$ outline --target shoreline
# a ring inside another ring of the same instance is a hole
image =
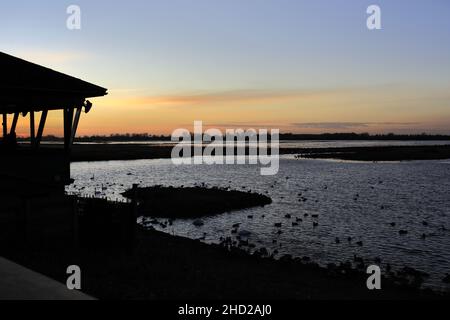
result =
[[[358,147],[336,148],[323,148],[298,150],[296,153],[296,158],[319,159],[347,160],[352,161],[379,162],[404,161],[429,160],[441,160],[450,159],[450,145],[432,146],[394,146],[372,147]]]
[[[429,146],[395,146],[351,147],[315,148],[280,148],[279,155],[294,155],[300,158],[319,159],[351,160],[360,161],[402,161],[425,160],[437,160],[450,159],[450,145],[433,145]],[[71,162],[86,162],[103,161],[126,160],[159,159],[171,159],[172,146],[151,146],[143,144],[99,144],[93,145],[79,144],[75,144],[72,151]]]
[[[329,264],[324,268],[307,257],[294,258],[288,254],[276,259],[267,249],[260,248],[252,253],[248,246],[240,247],[227,238],[218,244],[208,244],[201,241],[173,235],[138,225],[134,222],[133,240],[127,236],[129,228],[122,224],[132,220],[125,217],[121,220],[117,214],[124,214],[134,206],[125,204],[118,206],[113,217],[109,217],[112,207],[106,200],[99,200],[89,206],[80,206],[85,217],[79,221],[78,245],[72,245],[75,236],[62,227],[73,219],[70,215],[75,205],[69,200],[63,208],[61,202],[71,197],[65,196],[54,203],[58,210],[53,210],[53,215],[48,215],[45,221],[46,231],[30,228],[22,242],[16,237],[4,233],[0,247],[0,254],[10,260],[64,284],[67,279],[66,268],[70,265],[77,265],[82,269],[83,293],[102,300],[205,300],[219,301],[236,299],[249,300],[267,299],[272,300],[302,300],[323,299],[346,300],[354,299],[363,300],[448,299],[450,292],[441,292],[421,287],[422,272],[406,267],[394,273],[387,269],[382,272],[382,290],[368,290],[366,284],[368,276],[364,269],[369,265],[362,260],[344,261]],[[48,207],[36,203],[34,216],[46,211]],[[61,216],[62,208],[68,219],[56,220],[51,217]]]
[[[369,291],[366,286],[367,274],[340,266],[330,266],[324,269],[313,263],[305,263],[297,259],[286,257],[276,260],[272,258],[251,255],[241,249],[229,248],[220,245],[206,244],[199,241],[163,233],[138,227],[135,249],[131,252],[114,249],[110,250],[80,249],[68,252],[67,248],[38,249],[30,252],[26,248],[12,250],[6,253],[7,258],[64,283],[66,279],[65,268],[70,264],[78,264],[83,271],[83,292],[96,298],[109,300],[126,299],[173,300],[195,300],[266,299],[279,300],[286,299],[295,300],[328,299],[346,300],[350,299],[367,300],[392,299],[396,300],[413,299],[448,299],[448,293],[439,293],[426,289],[418,289],[394,284],[390,279],[382,278],[382,290]]]

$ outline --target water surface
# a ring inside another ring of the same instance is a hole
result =
[[[272,252],[277,250],[279,255],[290,254],[296,257],[307,256],[323,265],[353,259],[354,255],[362,257],[368,262],[381,257],[383,267],[387,262],[395,268],[409,266],[431,274],[426,285],[441,289],[449,289],[440,281],[450,270],[450,161],[420,161],[389,163],[368,163],[360,162],[295,159],[286,155],[280,161],[280,170],[277,176],[261,176],[259,166],[245,165],[221,165],[174,166],[169,159],[75,163],[71,165],[72,177],[77,181],[67,190],[74,193],[94,195],[123,200],[120,194],[136,182],[146,186],[158,184],[169,186],[191,186],[203,183],[209,186],[228,187],[238,190],[249,190],[269,195],[274,200],[271,205],[223,214],[203,219],[205,226],[195,227],[191,220],[178,220],[166,228],[155,226],[162,231],[195,239],[204,237],[204,242],[217,243],[221,237],[230,237],[233,223],[241,223],[240,229],[252,232],[248,240],[258,247],[266,247]],[[302,219],[298,226],[291,225],[297,218]],[[401,236],[398,230],[405,230],[409,233]],[[274,223],[282,223],[282,228],[275,228]],[[313,226],[314,221],[318,222],[318,227]],[[362,240],[362,247],[356,244]],[[427,239],[421,239],[424,233]],[[347,237],[353,237],[349,243]],[[284,218],[287,213],[291,218]]]

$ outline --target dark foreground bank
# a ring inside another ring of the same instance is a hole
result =
[[[6,257],[32,269],[65,283],[67,278],[66,271],[67,266],[75,264],[80,266],[82,273],[82,287],[84,292],[100,299],[138,299],[194,301],[198,300],[245,299],[384,299],[434,299],[449,298],[427,291],[393,286],[391,282],[383,279],[381,291],[369,291],[366,286],[366,274],[351,272],[344,274],[338,269],[325,269],[312,264],[306,264],[287,258],[280,261],[248,254],[238,249],[227,249],[218,245],[208,245],[194,240],[173,236],[153,230],[138,229],[135,249],[131,252],[120,250],[78,249],[71,250],[66,247],[28,250],[25,248],[12,250],[4,253]]]
[[[333,148],[280,148],[280,154],[290,154],[297,155],[304,158],[333,159],[365,161],[389,161],[424,160],[431,160],[450,159],[450,145],[442,145],[440,146],[394,146],[372,147],[355,147]],[[75,144],[73,148],[71,159],[73,162],[90,161],[125,160],[152,159],[171,158],[172,146],[160,146],[140,144]]]

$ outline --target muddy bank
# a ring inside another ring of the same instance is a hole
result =
[[[415,160],[429,160],[450,159],[450,145],[443,145],[439,146],[394,146],[372,147],[355,147],[333,148],[312,148],[308,149],[302,148],[280,148],[280,154],[294,154],[306,158],[329,159],[354,160],[365,161],[392,161]],[[171,158],[172,146],[161,146],[138,144],[74,144],[71,160],[72,162],[89,161],[128,160],[148,159]]]
[[[153,146],[142,144],[74,144],[72,149],[71,162],[92,161],[126,160],[153,159],[157,159],[170,158],[171,156],[172,147],[168,146]]]
[[[218,214],[235,210],[267,205],[272,202],[271,198],[261,194],[231,190],[220,188],[190,187],[177,187],[154,186],[150,187],[133,189],[126,191],[123,195],[131,199],[135,196],[139,203],[138,209],[139,213],[146,216],[168,218],[174,219],[179,218],[196,218]]]
[[[450,145],[444,145],[440,146],[396,146],[374,147],[360,147],[338,148],[299,149],[293,149],[288,153],[295,154],[299,158],[322,159],[355,160],[353,161],[400,161],[423,160],[435,160],[450,159]]]
[[[366,286],[367,275],[349,270],[345,272],[343,267],[323,268],[286,257],[280,261],[255,255],[250,255],[240,249],[231,249],[216,245],[207,245],[198,241],[173,236],[152,230],[146,231],[138,229],[135,248],[131,253],[118,250],[81,249],[68,250],[64,247],[49,249],[16,249],[1,253],[6,257],[64,283],[66,282],[66,269],[68,265],[76,264],[80,266],[83,274],[82,284],[84,292],[100,299],[194,300],[253,299],[434,299],[443,297],[432,292],[396,286],[388,280],[382,280],[383,290],[369,291]]]

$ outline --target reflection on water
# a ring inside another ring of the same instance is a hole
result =
[[[281,159],[279,175],[262,177],[258,166],[244,165],[212,166],[205,165],[174,167],[169,160],[149,160],[78,163],[72,164],[72,176],[76,181],[67,191],[83,194],[101,194],[112,199],[124,199],[119,194],[136,182],[146,186],[158,184],[176,186],[190,186],[204,182],[209,186],[229,187],[239,190],[249,190],[270,195],[273,200],[272,204],[263,208],[256,208],[229,213],[203,219],[204,223],[202,227],[193,226],[192,220],[180,220],[161,230],[178,235],[195,238],[205,237],[205,242],[218,242],[221,237],[236,236],[231,234],[232,224],[241,223],[240,230],[249,231],[249,242],[255,244],[256,248],[265,247],[271,251],[278,250],[278,255],[309,256],[314,261],[324,264],[352,260],[355,254],[370,263],[381,258],[383,267],[387,262],[395,268],[409,266],[431,274],[428,284],[436,288],[449,289],[440,281],[450,270],[450,161],[420,161],[396,163],[371,163],[313,160],[297,160],[286,157]],[[274,227],[276,223],[283,223],[281,228]],[[400,235],[399,230],[405,230],[408,234]],[[315,228],[313,222],[319,223]]]

